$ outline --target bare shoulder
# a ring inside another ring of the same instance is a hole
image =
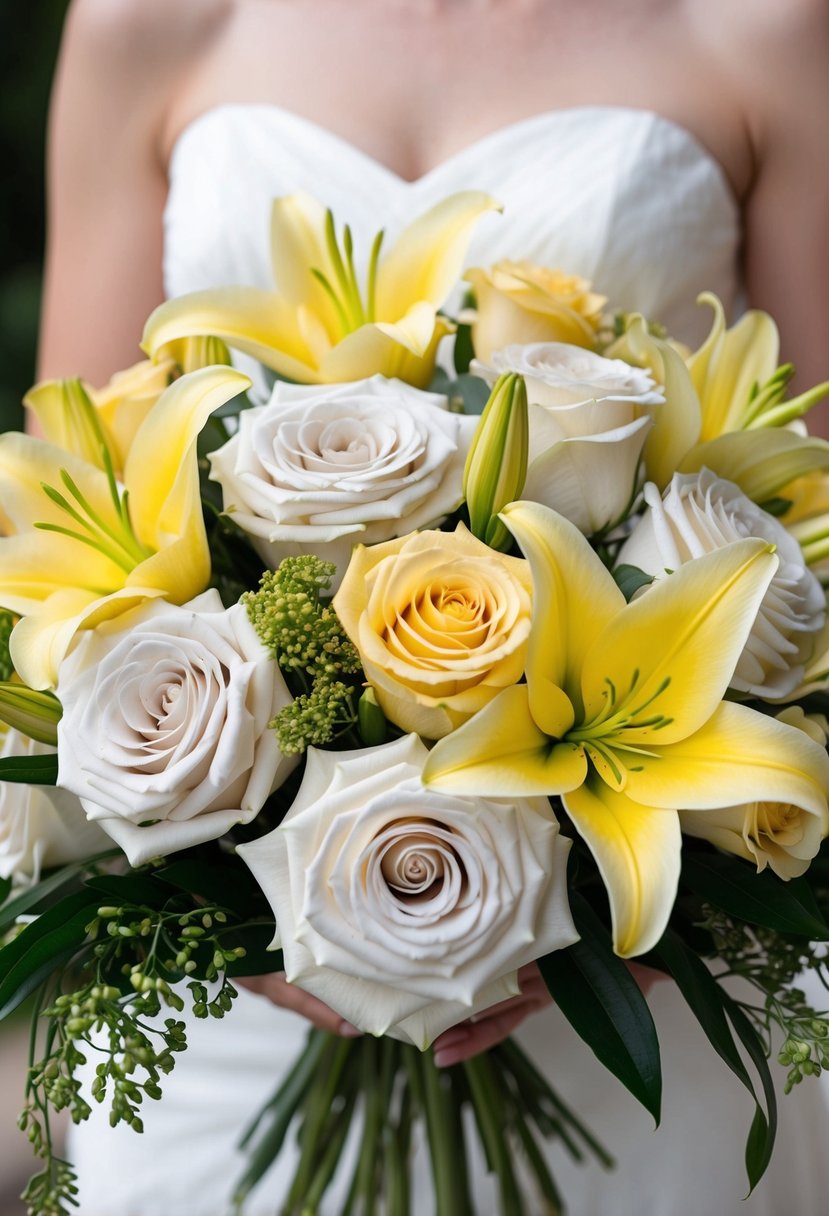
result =
[[[72,0],[66,22],[60,67],[64,74],[92,75],[93,79],[113,85],[118,95],[129,91],[133,99],[164,86],[176,75],[181,75],[216,35],[233,10],[230,0],[114,0]]]
[[[736,85],[746,112],[747,124],[760,151],[775,144],[783,133],[788,140],[797,132],[807,140],[811,134],[829,132],[829,0],[753,0],[750,5],[741,0],[692,0],[690,5],[697,28],[707,36],[709,46]]]

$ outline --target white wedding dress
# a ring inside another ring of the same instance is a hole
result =
[[[721,168],[688,132],[647,111],[594,106],[544,114],[495,131],[411,184],[317,125],[270,105],[228,105],[209,111],[184,131],[175,148],[166,216],[166,280],[170,295],[231,282],[270,286],[268,202],[274,196],[304,189],[316,195],[352,226],[359,256],[382,225],[390,241],[411,218],[454,190],[483,188],[504,203],[504,215],[484,217],[471,244],[468,265],[520,257],[585,275],[620,308],[641,310],[692,344],[708,330],[709,314],[694,305],[698,292],[711,288],[732,310],[739,294],[737,258],[740,235],[738,211]],[[748,1203],[742,1152],[753,1109],[747,1094],[715,1055],[671,983],[660,983],[649,998],[659,1028],[665,1077],[663,1125],[655,1132],[647,1114],[596,1061],[554,1008],[527,1021],[518,1036],[558,1089],[618,1159],[615,1172],[574,1165],[558,1147],[551,1149],[552,1163],[572,1216],[822,1216],[829,1212],[827,1085],[809,1079],[782,1103],[781,1131],[771,1169]],[[71,1151],[81,1174],[81,1216],[229,1216],[229,1193],[242,1163],[234,1148],[250,1116],[270,1094],[305,1039],[306,1026],[299,1018],[243,991],[234,1012],[223,1022],[193,1022],[190,1047],[165,1083],[165,1100],[145,1111],[145,1135],[108,1127],[102,1110],[72,1135]],[[249,1216],[270,1216],[278,1211],[292,1162],[278,1164],[249,1202]],[[481,1160],[473,1163],[477,1216],[493,1216],[498,1208]],[[428,1216],[433,1206],[425,1161],[418,1157],[414,1216]],[[325,1210],[335,1216],[342,1201],[334,1196]]]

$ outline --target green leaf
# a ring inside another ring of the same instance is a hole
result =
[[[67,897],[26,927],[18,936],[0,950],[0,1021],[17,1008],[27,996],[54,972],[69,961],[86,939],[86,928],[94,918],[100,899],[95,893],[83,891]]]
[[[0,906],[0,938],[8,931],[19,917],[29,913],[45,900],[54,895],[63,888],[75,882],[90,863],[85,861],[68,865],[50,873],[48,877],[33,885],[25,888],[12,898]]]
[[[671,974],[682,994],[716,1052],[743,1084],[754,1099],[756,1108],[746,1147],[746,1162],[750,1185],[753,1189],[768,1164],[776,1131],[776,1108],[773,1090],[762,1044],[740,1008],[711,974],[701,959],[691,950],[677,933],[669,928],[651,955],[643,957],[642,962],[659,967]],[[766,1099],[768,1115],[762,1108],[752,1080],[736,1044],[729,1019],[757,1068]]]
[[[458,375],[468,373],[471,361],[474,356],[474,351],[471,334],[471,325],[460,323],[457,328],[455,339],[453,359],[455,370]]]
[[[682,880],[693,892],[706,902],[747,923],[819,941],[829,941],[829,928],[823,919],[809,884],[803,879],[782,880],[769,870],[759,873],[745,860],[718,853],[687,853],[683,856]]]
[[[744,1047],[756,1069],[763,1088],[767,1114],[763,1112],[758,1104],[746,1144],[746,1167],[752,1191],[762,1177],[770,1161],[777,1131],[777,1098],[763,1042],[753,1025],[738,1004],[725,993],[725,1010]]]
[[[635,593],[643,586],[650,585],[653,581],[653,576],[646,573],[636,566],[628,564],[620,564],[614,568],[611,575],[624,596],[626,601],[630,602]]]
[[[57,782],[58,770],[58,761],[57,754],[49,754],[26,756],[11,756],[0,759],[0,780],[26,784],[54,786]]]
[[[582,940],[567,948],[555,952],[538,961],[539,967],[549,991],[575,1030],[600,1060],[645,1107],[659,1124],[662,1084],[659,1045],[653,1020],[646,1001],[626,965],[613,951],[610,933],[583,897],[573,891],[569,905]]]
[[[7,899],[11,891],[12,885],[10,878],[0,878],[0,910]]]

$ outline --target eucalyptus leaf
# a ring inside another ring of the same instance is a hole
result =
[[[583,897],[572,891],[570,898],[571,911],[581,938],[576,944],[539,959],[539,967],[549,991],[572,1026],[599,1059],[653,1116],[658,1125],[660,1117],[662,1084],[659,1046],[655,1026],[646,1001],[626,965],[613,951],[610,933]]]

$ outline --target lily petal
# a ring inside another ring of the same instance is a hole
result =
[[[143,542],[157,549],[163,547],[170,537],[182,534],[196,515],[201,526],[201,516],[196,461],[190,457],[200,431],[214,410],[251,386],[249,378],[229,367],[215,367],[198,370],[183,376],[166,389],[136,435],[127,458],[124,481],[130,495],[130,509],[133,525]]]
[[[454,330],[454,326],[444,318],[436,316],[434,308],[429,304],[417,303],[396,323],[365,324],[327,351],[319,366],[316,382],[325,383],[349,382],[379,373],[389,379],[396,378],[418,387],[426,388],[433,374],[436,345],[444,335]]]
[[[757,800],[791,803],[822,817],[828,830],[827,795],[829,791],[829,758],[824,748],[809,738],[804,732],[743,705],[724,701],[706,723],[690,737],[659,749],[659,755],[637,757],[637,768],[628,768],[627,794],[651,807],[676,806],[689,809],[710,809]]]
[[[710,293],[703,293],[697,302],[709,304],[715,310],[712,328],[704,344],[687,362],[702,408],[701,440],[705,441],[741,428],[753,386],[765,384],[777,368],[779,353],[779,337],[776,325],[767,313],[756,310],[746,312],[732,329],[726,330],[724,311],[718,298]]]
[[[678,812],[673,809],[655,809],[637,803],[624,793],[614,791],[595,778],[578,789],[563,794],[563,802],[575,826],[593,854],[608,892],[613,928],[614,951],[622,957],[631,957],[651,949],[663,934],[676,896],[681,862],[681,835]]]
[[[515,537],[529,563],[533,579],[534,625],[530,638],[526,670],[529,684],[538,675],[566,692],[578,712],[581,706],[581,691],[579,677],[585,656],[601,632],[625,606],[624,596],[578,529],[562,516],[546,507],[530,502],[516,502],[505,508],[500,517]]]
[[[693,448],[679,464],[678,472],[697,472],[706,466],[719,476],[738,484],[745,494],[759,504],[768,501],[785,485],[806,473],[829,468],[829,442],[820,438],[803,436],[789,430],[763,429],[725,434]]]
[[[556,744],[537,726],[530,711],[527,685],[514,685],[502,691],[470,721],[438,742],[429,754],[423,773],[424,784],[459,794],[498,796],[533,796],[557,793],[574,788],[583,782],[587,771],[587,761],[581,748],[570,744]]]
[[[464,191],[448,197],[419,217],[404,230],[393,248],[381,262],[378,270],[376,293],[376,316],[385,318],[402,317],[418,301],[427,301],[437,308],[447,297],[459,278],[473,228],[483,214],[503,209],[492,197],[481,191]]]
[[[271,215],[271,258],[273,277],[280,295],[294,309],[304,307],[322,319],[331,341],[335,341],[340,334],[336,311],[329,297],[316,277],[311,273],[312,269],[320,270],[332,284],[335,278],[325,234],[326,209],[315,197],[303,192],[273,200]]]
[[[582,683],[586,720],[619,718],[620,726],[610,746],[619,740],[626,744],[664,746],[693,733],[710,717],[725,692],[764,595],[778,564],[771,545],[759,539],[742,540],[686,564],[667,578],[659,580],[611,621],[584,661]]]
[[[32,614],[24,617],[15,626],[10,639],[10,653],[15,669],[25,684],[37,690],[56,687],[58,669],[77,631],[82,628],[90,628],[121,615],[151,598],[163,596],[163,591],[147,588],[120,590],[104,597],[99,597],[82,589],[74,589],[66,587],[54,594]]]
[[[187,337],[212,336],[220,338],[230,347],[251,356],[282,375],[300,382],[309,382],[309,374],[313,375],[316,364],[298,325],[297,312],[281,295],[252,287],[230,287],[189,293],[163,303],[152,313],[145,327],[141,347],[154,359],[167,344]]]

